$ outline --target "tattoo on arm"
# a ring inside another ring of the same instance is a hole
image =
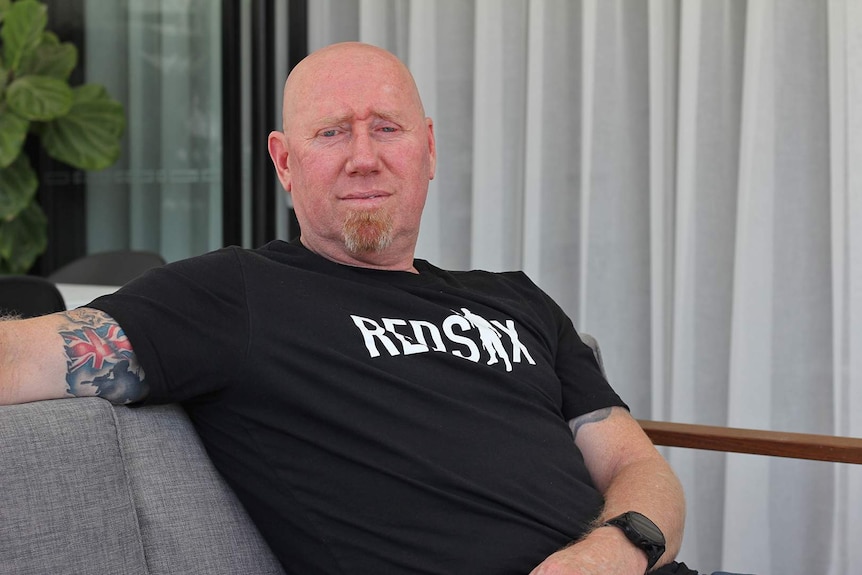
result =
[[[606,407],[577,417],[569,421],[569,426],[571,429],[573,434],[573,438],[577,437],[578,432],[582,426],[591,423],[602,421],[606,419],[610,416],[613,407]]]
[[[145,375],[127,337],[121,327],[106,313],[90,308],[81,308],[61,314],[68,320],[62,327],[59,333],[63,339],[67,363],[67,393],[73,396],[100,396],[116,404],[130,403],[145,398],[148,392]]]

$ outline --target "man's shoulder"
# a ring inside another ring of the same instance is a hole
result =
[[[423,265],[427,265],[429,270],[439,276],[450,285],[463,288],[475,294],[512,301],[517,301],[534,311],[543,313],[550,312],[550,317],[558,317],[565,314],[553,298],[531,279],[527,273],[521,270],[493,271],[480,269],[462,270],[445,270],[434,266],[423,261]]]
[[[475,286],[498,286],[509,285],[515,287],[519,286],[524,289],[532,290],[539,290],[538,286],[534,283],[524,271],[518,270],[494,271],[481,269],[457,270],[440,268],[424,260],[417,260],[417,267],[424,273],[432,273],[444,279],[448,278],[452,281]]]
[[[167,266],[176,270],[208,268],[241,264],[245,262],[257,260],[279,260],[291,256],[296,257],[302,254],[302,250],[298,250],[290,243],[279,240],[275,240],[257,248],[248,248],[235,245],[228,246],[177,261]]]

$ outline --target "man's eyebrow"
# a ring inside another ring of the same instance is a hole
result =
[[[384,120],[399,124],[403,122],[403,115],[396,112],[380,111],[373,114]]]

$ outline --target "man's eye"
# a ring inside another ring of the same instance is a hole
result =
[[[398,130],[394,127],[390,126],[385,126],[381,128],[381,131],[388,133],[393,133],[397,131]]]
[[[330,130],[325,130],[320,133],[321,136],[328,138],[333,137],[337,134],[337,130],[333,129],[328,129]]]

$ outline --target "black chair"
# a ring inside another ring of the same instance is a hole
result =
[[[8,315],[29,318],[66,310],[66,306],[62,295],[56,286],[50,281],[42,277],[21,275],[0,275],[0,316]]]
[[[90,284],[97,285],[120,286],[137,277],[149,269],[160,266],[167,262],[157,253],[145,251],[122,250],[97,253],[84,256],[65,265],[49,275],[48,279],[55,283]]]

